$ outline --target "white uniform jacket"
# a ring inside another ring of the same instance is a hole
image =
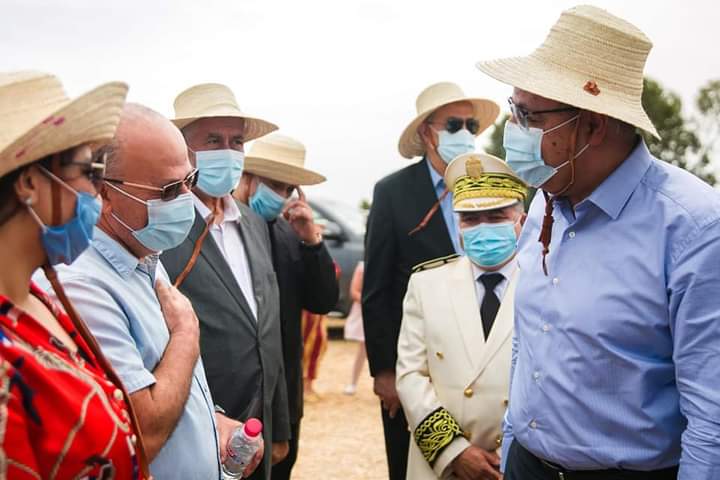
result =
[[[404,311],[398,345],[397,388],[411,432],[407,479],[418,480],[442,478],[455,478],[448,465],[471,443],[489,451],[499,450],[502,439],[501,424],[508,402],[513,322],[513,301],[518,272],[516,268],[504,292],[499,310],[487,341],[484,336],[472,265],[465,256],[449,264],[412,274],[404,302]]]

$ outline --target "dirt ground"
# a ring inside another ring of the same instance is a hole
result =
[[[357,393],[353,396],[345,396],[342,392],[349,379],[358,344],[339,340],[331,340],[320,368],[315,388],[322,398],[318,401],[306,402],[305,413],[301,427],[299,457],[292,476],[293,480],[374,480],[387,479],[387,472],[379,402],[372,392],[372,382],[366,366],[360,378]]]

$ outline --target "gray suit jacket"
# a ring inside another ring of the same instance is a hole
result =
[[[179,289],[191,300],[200,322],[200,346],[209,386],[215,403],[226,410],[228,416],[243,421],[250,417],[262,418],[264,426],[264,437],[267,448],[264,463],[265,477],[269,479],[271,443],[289,440],[290,434],[286,386],[284,374],[279,305],[279,293],[271,256],[270,243],[266,222],[244,205],[238,202],[242,216],[237,225],[247,254],[257,306],[258,318],[256,322],[245,298],[229,266],[211,235],[207,235],[196,264]],[[162,254],[161,260],[173,282],[184,268],[205,225],[204,219],[196,211],[196,219],[188,238],[179,246]]]

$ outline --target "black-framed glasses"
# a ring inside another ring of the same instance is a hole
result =
[[[169,201],[178,197],[183,191],[183,186],[190,190],[194,188],[197,184],[199,176],[199,172],[197,168],[194,168],[184,179],[171,182],[162,187],[158,187],[135,183],[117,179],[105,178],[104,181],[141,189],[160,192],[160,199],[164,201]]]
[[[530,128],[528,124],[532,116],[544,114],[576,111],[580,108],[570,106],[553,109],[532,111],[513,103],[512,97],[508,97],[508,102],[511,113],[518,125],[523,129],[527,131]]]
[[[471,134],[476,135],[479,131],[480,125],[478,120],[474,118],[469,118],[449,117],[443,125],[444,129],[450,133],[453,134],[459,131],[465,127]],[[438,124],[438,122],[428,122],[431,124]]]

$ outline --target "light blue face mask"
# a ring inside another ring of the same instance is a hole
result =
[[[512,257],[515,253],[517,248],[517,239],[514,222],[505,222],[503,223],[482,223],[472,227],[466,228],[461,231],[465,253],[472,262],[482,267],[494,267],[502,264]]]
[[[195,210],[191,193],[182,194],[173,200],[165,201],[158,199],[154,199],[146,201],[138,198],[109,183],[105,184],[128,197],[147,206],[148,216],[148,224],[140,230],[133,230],[113,212],[111,215],[124,227],[129,230],[138,241],[146,248],[154,252],[160,252],[171,249],[181,244],[190,232],[195,219]]]
[[[280,214],[286,203],[286,199],[268,187],[263,182],[259,182],[255,192],[251,197],[249,203],[253,211],[262,217],[267,221],[271,221],[277,218]]]
[[[224,149],[222,150],[208,150],[195,152],[196,164],[199,174],[197,187],[206,194],[217,198],[222,197],[232,192],[237,186],[242,174],[244,165],[244,153],[233,149]]]
[[[74,262],[89,246],[93,237],[93,229],[100,215],[101,207],[101,200],[85,192],[78,192],[65,182],[40,165],[44,173],[76,196],[75,216],[65,224],[54,226],[46,226],[31,206],[26,204],[30,214],[41,227],[41,241],[46,252],[48,262],[52,265],[63,263],[68,265]]]
[[[505,125],[503,143],[506,153],[506,162],[525,183],[535,188],[539,188],[548,181],[562,168],[569,164],[569,160],[558,166],[554,167],[546,164],[542,157],[542,136],[563,127],[579,119],[579,114],[564,122],[547,130],[535,128],[530,128],[526,131],[515,123],[508,121]],[[573,158],[578,158],[590,145],[586,145]]]
[[[460,155],[475,151],[475,137],[468,130],[463,128],[454,133],[450,133],[444,129],[438,132],[438,142],[437,152],[446,164],[450,162]]]

